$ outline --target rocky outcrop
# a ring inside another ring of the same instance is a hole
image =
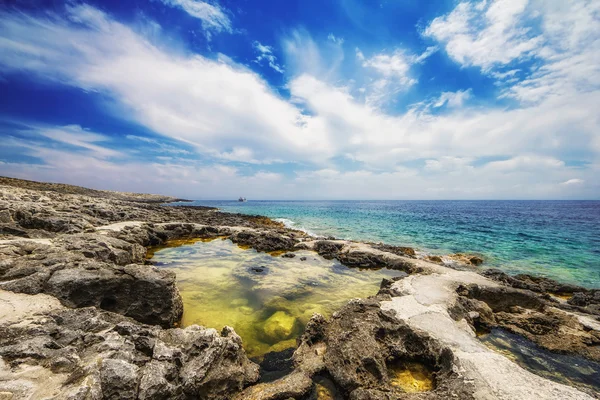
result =
[[[175,284],[175,274],[142,264],[147,250],[141,246],[106,236],[95,234],[79,234],[75,235],[64,235],[49,243],[41,243],[23,240],[12,241],[0,247],[0,289],[29,294],[46,293],[55,296],[67,307],[86,307],[93,306],[132,317],[141,322],[170,327],[180,320],[183,309],[180,296]]]
[[[586,289],[574,285],[563,283],[544,277],[537,277],[530,275],[522,274],[511,276],[497,269],[488,269],[480,273],[489,278],[502,283],[508,286],[520,289],[526,289],[534,292],[541,293],[566,294],[572,294]]]
[[[404,257],[393,257],[398,254],[400,248],[392,246],[394,252],[387,252],[365,244],[339,240],[319,240],[306,247],[314,250],[321,256],[326,259],[336,259],[346,266],[355,268],[374,269],[385,268],[413,273],[419,272],[419,268],[416,268],[413,262]]]
[[[525,337],[540,346],[551,351],[570,354],[577,354],[594,361],[600,361],[600,332],[575,315],[557,309],[542,297],[531,291],[502,287],[485,287],[478,285],[458,286],[457,292],[461,296],[458,300],[462,314],[477,331],[488,331],[494,328],[502,328]]]
[[[233,242],[243,246],[247,246],[263,252],[284,251],[292,250],[298,241],[293,238],[279,233],[266,231],[260,232],[243,230],[234,233],[229,237]]]
[[[489,269],[482,272],[482,275],[508,286],[515,288],[523,289],[542,294],[546,300],[554,301],[554,305],[561,308],[569,310],[582,312],[600,316],[600,290],[593,290],[566,283],[562,283],[548,278],[522,274],[511,276],[497,269]],[[548,294],[556,295],[558,299],[549,297]],[[559,300],[567,298],[566,303]]]
[[[258,366],[246,358],[240,337],[228,326],[219,333],[215,330],[194,326],[183,329],[165,329],[140,323],[117,314],[93,308],[67,309],[59,307],[39,313],[39,309],[24,310],[16,294],[2,296],[3,305],[19,306],[20,318],[0,321],[0,355],[3,361],[0,365],[0,392],[6,391],[18,398],[88,399],[227,399],[258,379]],[[38,301],[45,301],[43,296],[32,296]],[[35,303],[31,302],[27,307],[33,307]]]

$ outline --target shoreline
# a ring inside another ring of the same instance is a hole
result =
[[[381,235],[371,229],[370,233],[361,237],[356,232],[343,228],[349,236],[335,234],[341,230],[332,226],[326,215],[318,214],[329,221],[315,232],[308,221],[318,225],[318,221],[303,219],[305,210],[310,211],[311,207],[296,209],[291,205],[281,209],[269,207],[265,208],[263,214],[257,213],[262,207],[251,207],[246,211],[246,206],[236,207],[236,201],[212,201],[220,204],[211,205],[207,204],[198,206],[205,207],[216,207],[220,212],[229,213],[235,213],[239,212],[245,215],[264,215],[276,221],[284,224],[286,228],[303,232],[315,238],[329,238],[366,243],[373,245],[385,245],[407,247],[414,249],[417,257],[447,266],[451,268],[463,268],[467,266],[481,266],[486,269],[499,269],[512,276],[525,275],[547,278],[564,284],[568,284],[592,290],[600,289],[600,283],[593,275],[594,271],[588,259],[582,260],[576,257],[582,253],[589,254],[580,249],[565,250],[560,252],[559,257],[570,254],[568,263],[563,259],[556,260],[556,251],[536,257],[527,257],[513,256],[508,260],[506,250],[497,252],[487,246],[469,245],[462,247],[458,247],[456,242],[441,248],[435,240],[433,248],[428,246],[423,240],[410,240],[405,237],[401,240],[388,240],[376,237]],[[473,256],[482,259],[473,265],[467,259]],[[585,261],[583,269],[574,269],[575,263]],[[299,212],[303,215],[294,220],[293,215]],[[492,237],[479,239],[489,242],[493,241]],[[516,231],[515,237],[526,236]],[[257,201],[268,203],[278,203],[279,201]],[[424,232],[412,232],[418,236]],[[506,243],[498,243],[498,246],[506,246]],[[522,248],[525,253],[532,249]],[[512,254],[519,254],[514,248]],[[195,200],[196,204],[203,202]],[[284,204],[290,201],[280,201]],[[552,247],[554,243],[547,243]],[[232,205],[222,204],[228,202]]]
[[[160,393],[187,398],[203,394],[209,398],[275,398],[285,392],[298,399],[311,395],[317,378],[326,376],[343,395],[354,399],[384,398],[385,393],[403,393],[390,384],[391,362],[412,359],[428,365],[435,377],[435,387],[418,398],[444,398],[455,394],[462,398],[523,398],[535,393],[538,398],[595,398],[593,390],[562,385],[529,372],[479,343],[476,332],[499,327],[520,335],[544,348],[600,361],[600,292],[533,276],[509,276],[497,270],[478,274],[471,265],[454,269],[415,257],[414,249],[325,238],[315,238],[265,217],[231,214],[193,206],[159,206],[147,196],[52,185],[50,191],[42,189],[46,184],[0,178],[0,294],[4,303],[19,311],[19,324],[5,316],[0,320],[0,391],[8,390],[19,397],[29,390],[53,390],[59,393],[128,393],[134,398],[158,398]],[[172,328],[181,316],[182,306],[174,275],[145,263],[147,248],[173,240],[218,237],[261,251],[311,250],[326,259],[335,258],[348,267],[397,269],[398,279],[384,282],[377,297],[351,301],[327,321],[316,313],[306,327],[293,356],[295,369],[280,380],[258,384],[258,366],[246,358],[241,340],[230,327],[218,334],[216,330],[193,326],[183,329]],[[72,339],[82,334],[95,337],[108,330],[113,336],[111,347]],[[419,351],[405,347],[407,337],[422,344]],[[204,343],[205,352],[188,352],[199,341]],[[213,357],[211,349],[228,349],[225,356]],[[102,322],[97,327],[86,324],[90,317]],[[35,368],[37,376],[25,373],[23,368]],[[49,304],[50,310],[39,311],[40,303]],[[49,387],[43,387],[44,379],[50,379]],[[54,340],[51,332],[61,332]],[[45,338],[54,343],[49,349]],[[559,296],[571,296],[567,302]]]

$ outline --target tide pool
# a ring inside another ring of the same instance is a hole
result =
[[[269,352],[295,347],[296,339],[314,313],[319,313],[327,318],[352,298],[363,298],[377,294],[382,278],[398,276],[400,272],[385,269],[375,270],[362,270],[344,266],[334,260],[326,260],[311,251],[297,251],[294,258],[278,257],[238,247],[230,241],[218,238],[212,241],[202,240],[189,240],[175,241],[160,248],[151,249],[148,255],[152,263],[160,268],[166,268],[176,272],[178,287],[184,303],[184,311],[181,323],[183,327],[196,324],[221,330],[224,325],[232,326],[242,338],[245,350],[250,357],[259,357]]]

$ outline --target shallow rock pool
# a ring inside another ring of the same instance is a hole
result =
[[[494,350],[499,352],[531,372],[556,382],[577,387],[592,393],[598,393],[600,389],[600,363],[588,360],[579,356],[560,354],[548,351],[520,336],[501,329],[492,329],[491,332],[479,335],[480,340],[486,345]]]
[[[258,253],[254,250],[242,248],[225,239],[219,238],[209,241],[204,239],[177,241],[160,248],[151,249],[148,254],[151,262],[158,267],[176,271],[178,286],[185,306],[181,326],[196,324],[220,330],[225,325],[232,326],[242,338],[247,354],[251,357],[259,357],[271,351],[279,351],[295,346],[295,341],[314,312],[328,317],[351,298],[362,298],[377,294],[382,278],[398,276],[400,272],[385,269],[375,270],[363,270],[345,267],[335,260],[326,260],[311,251],[297,251],[294,258],[287,258],[277,254]]]

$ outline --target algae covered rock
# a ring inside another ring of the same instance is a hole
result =
[[[266,320],[263,327],[263,331],[266,341],[275,342],[291,338],[296,333],[298,324],[297,323],[297,319],[284,311],[277,311]]]

